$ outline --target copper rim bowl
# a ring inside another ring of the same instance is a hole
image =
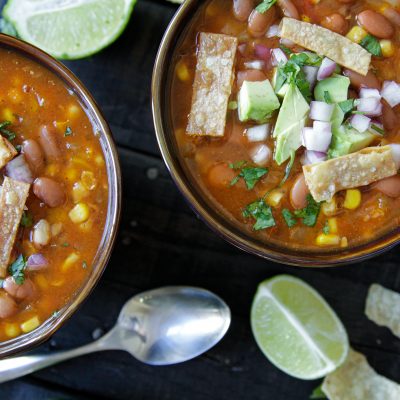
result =
[[[80,288],[63,308],[57,311],[57,315],[51,317],[33,331],[10,340],[0,343],[0,357],[8,356],[12,354],[26,350],[46,340],[72,315],[91,292],[99,280],[105,268],[110,257],[115,240],[119,223],[121,204],[121,178],[120,167],[116,147],[113,141],[111,132],[95,101],[87,90],[74,74],[62,64],[49,55],[34,46],[15,38],[0,34],[0,45],[11,50],[15,51],[45,67],[59,78],[68,88],[74,92],[93,125],[100,133],[99,139],[105,159],[108,178],[108,210],[103,235],[93,262],[92,271]]]
[[[199,0],[186,0],[179,9],[170,23],[162,40],[154,66],[152,85],[152,105],[154,122],[157,139],[161,153],[175,183],[197,215],[226,240],[237,247],[248,252],[272,261],[291,265],[313,267],[331,266],[347,264],[361,261],[381,253],[393,247],[400,242],[400,228],[393,230],[365,244],[352,248],[333,251],[306,251],[298,249],[290,249],[271,243],[266,243],[248,235],[235,224],[222,215],[211,203],[205,194],[191,177],[184,164],[180,160],[172,126],[171,116],[170,97],[171,86],[170,79],[174,71],[171,61],[175,50],[184,36],[191,19],[203,2]]]

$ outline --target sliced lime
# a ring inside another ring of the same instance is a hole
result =
[[[85,57],[97,52],[107,46],[119,37],[128,22],[136,0],[9,0],[3,11],[4,17],[14,25],[20,37],[58,58],[67,59],[75,59]]]
[[[252,330],[258,345],[268,359],[277,367],[292,376],[302,379],[316,379],[322,377],[336,369],[346,358],[349,347],[347,334],[340,320],[324,299],[311,287],[299,279],[286,275],[280,275],[261,283],[254,298],[251,313],[251,320]]]

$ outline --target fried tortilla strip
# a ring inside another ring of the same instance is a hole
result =
[[[339,191],[367,185],[371,183],[396,174],[397,170],[392,154],[392,150],[390,146],[385,146],[381,147],[370,147],[351,154],[322,162],[303,166],[306,183],[314,199],[318,202],[331,200],[335,193]]]
[[[371,54],[364,48],[345,37],[320,26],[305,22],[289,18],[283,18],[280,27],[280,34],[282,38],[291,40],[297,44],[318,54],[326,56],[336,62],[340,65],[357,72],[365,76],[368,72],[371,61]]]
[[[232,88],[233,78],[234,78],[233,71],[238,42],[237,38],[221,34],[205,33],[200,33],[199,45],[195,78],[193,88],[192,104],[187,129],[187,134],[192,135],[223,136],[225,128],[228,103]]]
[[[400,338],[400,294],[391,290],[385,288],[378,284],[372,284],[369,289],[369,290],[366,302],[365,313],[368,318],[380,326],[388,327],[392,332],[395,335]]]
[[[12,251],[22,215],[29,192],[30,184],[14,180],[5,176],[0,197],[0,247],[1,251],[0,256],[0,277],[6,277],[8,265],[10,261],[10,256]]]
[[[18,153],[12,144],[6,139],[2,136],[0,134],[0,169],[2,168],[18,154]]]
[[[322,386],[322,390],[330,400],[396,400],[400,399],[400,385],[378,374],[371,368],[366,359],[365,356],[350,349],[348,357],[344,364],[335,371],[325,377]]]

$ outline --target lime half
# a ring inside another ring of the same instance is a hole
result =
[[[265,281],[260,284],[256,293],[251,310],[251,320],[252,330],[258,345],[268,359],[277,367],[291,376],[302,379],[316,379],[322,377],[336,369],[339,365],[343,363],[348,353],[349,345],[346,331],[338,317],[324,299],[311,287],[299,279],[286,275],[281,275]]]
[[[122,32],[128,22],[136,0],[9,0],[3,11],[4,17],[15,26],[19,36],[24,40],[29,42],[58,58],[67,59],[76,59],[88,56],[99,51],[114,41]]]

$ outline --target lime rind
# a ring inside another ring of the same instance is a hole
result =
[[[9,0],[3,10],[3,15],[5,19],[12,23],[18,32],[18,36],[42,49],[57,58],[64,59],[77,59],[89,56],[100,51],[115,41],[122,33],[130,19],[136,0],[87,0]]]
[[[299,279],[286,275],[279,275],[260,284],[253,302],[251,313],[251,326],[256,341],[261,350],[271,363],[291,376],[302,379],[315,379],[323,377],[334,370],[346,360],[349,347],[347,334],[340,320],[325,300],[311,287]],[[305,303],[292,296],[296,290],[302,297],[310,299],[316,304],[311,308],[306,310],[307,315],[300,310]],[[291,293],[284,299],[286,293],[275,293],[280,285],[284,287],[291,286]],[[290,298],[299,302],[298,306],[291,304],[301,316],[301,321],[290,308]],[[325,330],[321,323],[328,326],[328,330]]]

